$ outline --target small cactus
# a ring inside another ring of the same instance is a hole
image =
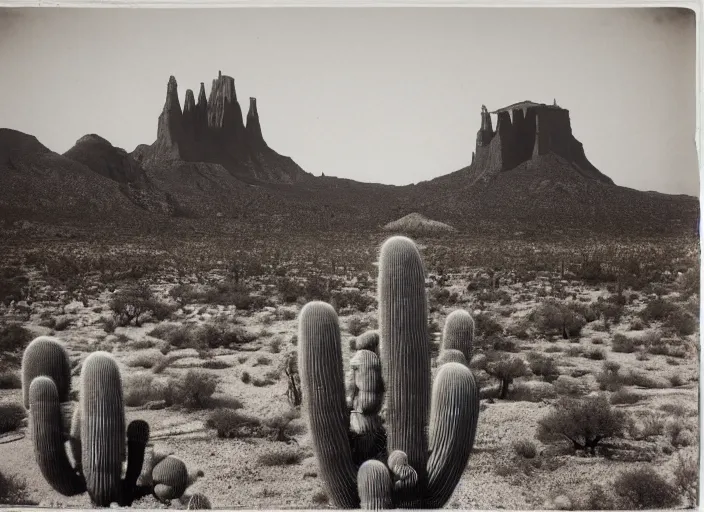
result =
[[[70,367],[66,350],[57,339],[46,337],[39,337],[29,344],[23,356],[23,391],[30,417],[30,425],[36,460],[42,474],[49,484],[62,495],[71,496],[87,492],[94,506],[105,507],[115,503],[121,506],[129,506],[136,500],[150,493],[176,499],[183,495],[189,482],[185,464],[171,456],[156,465],[149,485],[139,484],[145,461],[145,452],[149,437],[149,425],[143,420],[133,420],[126,428],[122,383],[119,369],[111,354],[104,352],[93,352],[83,363],[80,378],[79,405],[72,410],[72,403],[68,401],[70,386]],[[65,446],[66,440],[74,463],[70,461]],[[124,459],[127,458],[126,473],[122,476]],[[165,463],[170,458],[178,461]]]
[[[194,493],[190,498],[187,506],[187,510],[204,510],[212,508],[210,502],[206,496],[200,493]]]
[[[473,321],[467,312],[455,312],[446,323],[444,349],[439,370],[431,389],[430,348],[425,272],[418,249],[409,238],[393,236],[382,245],[379,261],[379,331],[371,331],[356,338],[348,377],[344,379],[338,318],[331,305],[317,301],[304,305],[299,318],[299,364],[313,445],[327,493],[339,508],[440,508],[449,500],[466,466],[475,439],[479,410],[479,396],[474,378],[467,364],[471,355]],[[385,423],[380,415],[385,411]]]

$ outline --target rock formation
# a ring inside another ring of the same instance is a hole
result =
[[[192,90],[186,90],[183,111],[180,106],[176,79],[172,75],[168,81],[165,105],[159,118],[156,141],[150,146],[138,146],[133,153],[134,158],[148,167],[159,166],[172,166],[178,162],[201,162],[221,165],[237,177],[246,181],[252,180],[282,182],[294,182],[306,176],[305,172],[289,158],[281,156],[270,148],[264,140],[255,98],[251,98],[245,127],[241,108],[237,98],[234,79],[219,72],[217,78],[213,80],[209,98],[205,92],[205,85],[201,81],[197,104]]]
[[[582,144],[573,136],[571,126],[569,111],[554,104],[548,105],[525,101],[491,112],[483,105],[481,115],[481,124],[476,141],[476,150],[473,154],[470,172],[473,181],[487,180],[498,173],[513,169],[525,162],[537,161],[542,155],[556,154],[584,177],[612,184],[613,181],[593,166],[586,157]],[[492,125],[492,113],[497,116],[495,132]]]

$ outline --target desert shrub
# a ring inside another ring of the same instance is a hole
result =
[[[229,280],[207,288],[199,298],[199,300],[208,304],[227,305],[234,305],[237,309],[246,310],[252,310],[261,309],[265,303],[264,297],[259,296],[252,294],[248,288],[241,282],[229,281]]]
[[[273,338],[269,344],[269,349],[271,353],[276,354],[280,353],[281,351],[282,340],[279,338]]]
[[[575,397],[584,396],[589,390],[588,385],[580,379],[564,375],[560,375],[553,384],[556,392],[560,395]]]
[[[140,284],[130,286],[122,290],[116,291],[110,303],[110,307],[114,314],[119,325],[124,326],[128,325],[133,322],[136,326],[140,326],[144,316],[150,313],[158,320],[163,320],[169,316],[173,310],[171,307],[157,300],[149,287],[146,283],[138,283]]]
[[[15,476],[8,476],[0,472],[0,505],[37,505],[37,503],[30,500],[29,495],[25,481]]]
[[[660,410],[661,410],[667,414],[676,417],[682,417],[687,416],[691,414],[691,410],[682,402],[668,402],[660,406]]]
[[[693,295],[698,295],[700,288],[700,266],[696,262],[691,268],[677,276],[675,283],[678,290],[685,298],[687,298]]]
[[[258,457],[258,463],[264,466],[281,466],[298,464],[303,460],[304,456],[303,452],[299,448],[283,447],[278,447],[269,450]]]
[[[56,331],[63,331],[70,327],[73,322],[72,318],[66,317],[63,317],[59,318],[55,321],[53,329]]]
[[[489,338],[484,340],[485,341],[482,345],[489,347],[494,351],[498,351],[514,353],[519,352],[519,349],[515,341],[501,336],[493,336]]]
[[[480,313],[474,317],[475,323],[475,329],[476,335],[487,337],[503,334],[503,328],[497,320],[487,313]]]
[[[353,336],[358,336],[364,332],[369,329],[369,323],[357,316],[354,316],[349,319],[347,331]]]
[[[251,382],[251,376],[248,371],[244,371],[241,375],[241,381],[245,384],[247,384]]]
[[[18,373],[9,371],[0,372],[0,389],[21,389],[22,386],[21,379]]]
[[[584,349],[580,346],[570,346],[565,352],[567,356],[572,357],[578,357],[583,355],[584,353]]]
[[[516,383],[509,389],[506,398],[512,401],[523,401],[536,403],[555,398],[557,395],[553,385],[549,383],[541,381],[528,381]]]
[[[247,343],[252,341],[257,337],[253,334],[248,332],[242,327],[218,320],[215,324],[191,325],[184,326],[177,324],[160,324],[150,331],[149,335],[166,341],[171,345],[178,348],[190,348],[201,349],[225,347]]]
[[[327,505],[329,502],[329,498],[325,492],[321,490],[317,490],[319,491],[314,492],[312,496],[312,500],[315,505],[322,506]]]
[[[613,352],[624,353],[631,353],[635,352],[637,347],[641,344],[640,341],[619,333],[614,335],[611,343]]]
[[[664,323],[664,326],[671,329],[680,336],[686,336],[695,333],[699,323],[698,318],[694,315],[680,308],[678,308],[668,315]]]
[[[699,463],[696,456],[692,454],[684,454],[678,452],[677,464],[674,469],[674,482],[681,495],[684,495],[688,501],[690,506],[695,507],[698,502]]]
[[[696,426],[680,419],[672,419],[665,426],[665,431],[673,447],[686,447],[697,443]]]
[[[558,367],[553,358],[532,352],[528,354],[528,359],[531,371],[536,375],[541,377],[547,382],[554,382],[560,376]]]
[[[607,269],[606,265],[602,262],[598,260],[586,260],[581,265],[579,269],[576,273],[577,278],[589,284],[596,284],[604,282],[612,282],[616,281],[616,274],[612,271]]]
[[[344,289],[332,292],[331,305],[337,310],[350,308],[362,312],[366,312],[372,306],[376,305],[377,300],[376,298],[356,289]]]
[[[262,437],[265,433],[262,427],[261,420],[253,416],[232,408],[219,408],[212,412],[206,422],[206,426],[216,430],[218,438],[235,438]]]
[[[16,302],[20,301],[24,298],[26,289],[29,283],[28,277],[24,275],[21,269],[9,267],[2,270],[2,274],[0,276],[0,303],[6,306],[10,305],[13,301]]]
[[[578,315],[582,316],[588,324],[589,323],[598,320],[600,315],[599,311],[591,304],[585,304],[574,300],[565,304],[569,309]]]
[[[232,366],[231,364],[221,360],[215,359],[209,359],[203,362],[203,369],[217,370],[229,368]]]
[[[681,374],[677,373],[673,374],[671,374],[668,378],[668,379],[670,383],[673,387],[678,387],[684,385],[685,383],[684,379]]]
[[[643,396],[639,394],[629,390],[623,389],[619,389],[610,396],[610,402],[615,405],[622,404],[632,404],[636,403],[641,400]]]
[[[611,490],[606,488],[604,485],[592,483],[586,493],[585,500],[583,501],[578,509],[585,510],[619,510],[624,508],[621,504],[621,499]]]
[[[627,425],[627,416],[623,412],[613,408],[605,395],[595,397],[579,398],[561,398],[556,404],[553,410],[540,420],[538,431],[539,440],[552,441],[563,438],[569,440],[575,450],[589,450],[594,455],[598,443],[605,439],[620,436],[623,432]]]
[[[0,326],[0,353],[9,353],[23,350],[33,338],[31,331],[18,324],[7,324]]]
[[[507,327],[506,332],[509,336],[514,336],[519,339],[524,340],[530,337],[529,333],[530,323],[527,319],[521,319],[512,323]]]
[[[493,354],[486,370],[488,374],[500,381],[500,386],[499,399],[505,399],[509,391],[509,388],[515,379],[528,375],[528,368],[525,362],[521,359],[517,357],[507,358]]]
[[[116,329],[117,325],[114,318],[111,318],[103,317],[98,321],[103,325],[103,329],[105,333],[109,334],[113,333]]]
[[[517,455],[524,458],[531,459],[537,456],[537,449],[536,444],[532,441],[528,439],[522,439],[513,443],[513,448]]]
[[[623,378],[619,373],[620,367],[618,363],[611,361],[605,361],[602,367],[602,371],[595,376],[600,389],[603,391],[618,391],[624,385]]]
[[[615,492],[620,496],[631,509],[656,509],[673,507],[679,503],[679,498],[676,488],[651,467],[644,466],[642,467],[623,471],[616,479],[614,483]]]
[[[277,442],[289,442],[291,438],[289,437],[288,432],[290,428],[291,423],[295,420],[300,418],[300,411],[294,407],[291,408],[279,414],[277,414],[265,419],[262,423],[270,432],[270,439]]]
[[[600,297],[594,305],[594,308],[599,312],[599,316],[603,319],[605,326],[610,322],[619,323],[623,315],[624,307],[622,303],[606,300]]]
[[[4,403],[0,405],[0,434],[2,434],[13,431],[19,428],[26,416],[26,412],[24,408],[21,404],[13,403]]]
[[[606,354],[603,349],[597,348],[588,348],[583,354],[584,357],[593,360],[602,360],[606,359]]]
[[[140,367],[148,369],[153,367],[161,362],[165,357],[162,353],[155,349],[140,353],[139,352],[130,356],[125,360],[125,364],[130,367]]]
[[[648,302],[644,308],[638,313],[640,317],[644,322],[649,323],[653,321],[662,321],[666,320],[668,316],[677,310],[677,306],[663,298],[658,297]]]
[[[553,300],[547,300],[539,305],[528,317],[535,323],[536,329],[546,335],[557,334],[567,339],[579,336],[586,322],[585,318],[581,315],[575,312],[564,304]]]
[[[625,385],[631,385],[651,389],[662,389],[667,387],[667,381],[659,380],[645,372],[631,370],[622,376],[622,383]]]
[[[168,406],[176,405],[189,409],[199,409],[206,408],[209,404],[212,396],[216,389],[218,381],[217,377],[205,371],[193,370],[189,370],[183,378],[170,378],[167,386],[164,392],[164,398]]]
[[[637,318],[632,319],[629,325],[629,329],[632,331],[641,331],[645,328],[645,324],[644,323],[641,319],[636,317]]]
[[[164,386],[155,382],[153,375],[144,373],[131,375],[126,378],[124,382],[124,396],[125,406],[132,407],[142,406],[150,402],[163,400],[164,396]]]

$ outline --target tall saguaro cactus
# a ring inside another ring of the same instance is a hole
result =
[[[430,343],[425,275],[420,253],[411,239],[398,236],[388,239],[382,246],[379,259],[378,295],[379,299],[379,358],[374,350],[376,331],[359,337],[346,387],[344,381],[340,330],[336,313],[330,304],[317,301],[304,305],[299,318],[299,365],[313,444],[327,491],[335,505],[341,508],[440,508],[449,500],[465,468],[474,443],[479,411],[478,390],[473,376],[466,364],[452,361],[441,364],[431,389]],[[385,426],[378,414],[385,397],[386,403]],[[460,320],[463,328],[467,319],[456,314],[452,321]],[[464,353],[466,345],[458,348]]]
[[[80,380],[79,404],[67,422],[65,411],[69,405],[70,377],[68,355],[63,345],[56,338],[40,337],[30,343],[23,356],[23,393],[27,398],[35,456],[42,475],[55,490],[65,496],[72,496],[86,492],[95,506],[106,507],[113,503],[128,507],[136,499],[151,493],[161,499],[178,499],[186,489],[188,478],[186,467],[178,458],[168,457],[149,469],[152,482],[147,485],[138,485],[138,480],[143,470],[145,451],[149,437],[149,425],[143,420],[134,420],[126,427],[122,383],[119,369],[111,354],[104,352],[93,352],[83,362]],[[65,446],[67,440],[74,463],[69,459]],[[123,462],[127,457],[127,468],[123,478]],[[169,489],[168,496],[162,493],[162,489]]]

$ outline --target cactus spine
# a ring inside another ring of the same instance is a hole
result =
[[[460,313],[448,319],[445,336],[449,338],[447,360],[440,368],[431,390],[427,295],[425,289],[425,274],[420,254],[414,243],[406,237],[392,237],[383,244],[380,252],[378,285],[379,305],[378,362],[373,331],[357,338],[346,387],[346,403],[342,371],[341,341],[337,315],[332,307],[322,302],[311,302],[302,309],[299,320],[300,364],[305,399],[314,447],[328,493],[336,506],[343,508],[440,508],[448,501],[466,466],[475,438],[479,409],[479,399],[475,381],[467,365],[466,349],[471,351],[471,334],[467,336],[466,317]],[[386,400],[386,424],[384,429],[379,413],[384,396]],[[360,418],[370,435],[359,444]]]
[[[116,362],[108,352],[93,352],[83,363],[80,379],[80,402],[71,415],[68,395],[70,388],[70,366],[67,352],[61,343],[54,338],[40,337],[31,342],[23,355],[23,396],[27,397],[35,456],[42,475],[57,492],[67,496],[72,496],[87,491],[93,504],[103,508],[115,502],[122,506],[130,506],[135,499],[156,492],[153,486],[139,486],[138,481],[144,465],[145,451],[149,436],[149,425],[141,420],[132,421],[126,429],[121,375]],[[188,475],[184,464],[160,479],[157,484],[169,486],[169,499],[178,498],[185,492]],[[64,444],[67,439],[74,464],[70,461]],[[123,479],[123,462],[127,456],[127,469]]]

